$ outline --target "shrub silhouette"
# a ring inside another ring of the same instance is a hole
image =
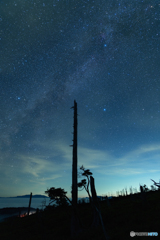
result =
[[[82,171],[81,175],[86,177],[88,179],[86,180],[87,179],[82,179],[81,182],[80,182],[77,184],[78,188],[82,188],[81,190],[81,192],[84,188],[88,194],[90,201],[91,203],[91,196],[89,190],[89,186],[90,182],[89,177],[90,176],[92,175],[92,171],[91,173],[89,169],[85,169],[83,166],[83,164],[80,168],[83,172]]]
[[[46,194],[50,197],[50,201],[49,206],[50,204],[55,202],[58,206],[67,206],[70,204],[68,203],[69,201],[72,205],[72,203],[68,197],[65,195],[68,193],[63,190],[65,189],[57,188],[52,187],[52,188],[46,190],[48,191],[45,191],[45,195]]]

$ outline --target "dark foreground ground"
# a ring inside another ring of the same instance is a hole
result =
[[[15,214],[20,212],[21,214],[22,211],[26,211],[27,212],[28,211],[28,207],[23,207],[15,208],[17,207],[14,207],[10,208],[4,208],[0,209],[0,215],[6,214],[10,215],[8,214]],[[30,208],[31,211],[36,210],[35,208]]]
[[[26,213],[28,213],[28,207],[23,207],[15,208],[17,207],[12,207],[10,208],[4,208],[0,209],[0,222],[2,222],[7,219],[9,218],[10,219],[15,217],[16,216],[20,216],[21,214],[21,216]],[[36,212],[36,209],[34,208],[30,208],[30,213]]]
[[[160,239],[160,191],[146,193],[146,201],[143,201],[139,196],[133,195],[134,199],[132,196],[124,197],[117,198],[110,200],[110,207],[106,201],[100,202],[100,206],[103,220],[106,232],[110,236],[110,240],[121,239],[131,239],[130,234],[131,231],[138,232],[158,232],[158,236],[152,238]],[[7,240],[15,239],[18,240],[62,240],[71,240],[70,228],[71,218],[71,207],[63,209],[56,209],[42,212],[25,217],[21,218],[13,218],[6,222],[0,223],[0,239]],[[101,225],[95,229],[86,230],[77,237],[73,238],[75,240],[101,240],[105,239]],[[86,204],[87,205],[80,205],[78,210],[80,219],[86,227],[89,226],[91,221],[92,221],[93,215],[90,205]],[[134,237],[136,239],[138,238],[143,239],[147,237]]]

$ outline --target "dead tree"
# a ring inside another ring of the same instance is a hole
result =
[[[94,228],[98,226],[99,225],[99,221],[100,219],[104,235],[106,240],[110,239],[109,238],[109,237],[106,232],[105,229],[102,218],[99,204],[97,197],[96,191],[95,188],[94,179],[91,175],[90,177],[90,184],[92,197],[94,210],[94,217],[92,225],[93,228],[94,226]]]
[[[29,215],[31,203],[32,196],[32,192],[31,191],[30,197],[28,210],[28,215]]]
[[[75,208],[77,205],[78,188],[77,187],[77,127],[78,123],[77,118],[77,104],[75,100],[74,101],[74,108],[73,106],[74,112],[74,122],[73,129],[74,127],[73,138],[73,152],[72,169],[72,203]]]
[[[77,104],[75,100],[74,101],[74,106],[72,107],[74,110],[74,122],[73,129],[74,127],[73,138],[73,151],[72,170],[72,208],[71,227],[71,237],[75,237],[85,230],[81,223],[80,222],[77,212],[77,205],[78,193],[77,174],[77,127],[78,123],[77,118]],[[90,178],[90,184],[93,202],[91,202],[91,203],[93,207],[94,214],[94,218],[92,223],[90,227],[93,229],[99,225],[99,219],[100,219],[105,237],[107,240],[108,238],[104,228],[103,222],[98,204],[96,192],[94,184],[94,179],[91,175]],[[88,177],[89,171],[89,170],[85,170],[88,172],[83,171]]]
[[[73,130],[74,128],[73,137],[73,151],[72,168],[72,209],[71,226],[71,236],[73,237],[79,234],[82,230],[80,226],[80,223],[77,214],[77,203],[78,195],[77,178],[77,127],[78,123],[77,118],[77,103],[74,99],[74,106],[72,107],[74,110],[74,121]]]

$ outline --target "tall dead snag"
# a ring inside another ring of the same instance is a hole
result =
[[[99,208],[98,203],[97,196],[94,183],[94,179],[91,175],[90,177],[90,185],[92,197],[92,201],[94,214],[94,217],[92,225],[93,228],[97,227],[99,224],[99,212],[98,214]]]
[[[74,121],[73,130],[74,128],[73,137],[73,152],[72,169],[72,210],[71,227],[71,235],[72,237],[76,236],[80,231],[81,233],[81,229],[78,217],[76,213],[77,205],[78,192],[77,181],[77,127],[78,123],[77,118],[77,104],[75,100],[74,101],[74,106],[72,107],[74,110]]]
[[[94,209],[94,219],[92,224],[92,228],[93,226],[94,228],[98,226],[99,224],[99,219],[100,219],[104,235],[106,240],[110,239],[109,238],[109,237],[106,232],[104,226],[101,214],[99,205],[96,192],[95,188],[94,179],[91,175],[90,177],[90,184],[92,197]]]
[[[77,197],[78,193],[77,182],[77,127],[78,123],[77,118],[77,104],[75,100],[74,101],[74,122],[73,129],[74,127],[73,138],[73,154],[72,171],[72,203],[75,208],[77,205]]]
[[[28,210],[28,214],[29,216],[31,202],[32,197],[32,193],[31,191],[30,197]]]

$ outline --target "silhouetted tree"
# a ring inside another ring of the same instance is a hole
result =
[[[140,184],[140,191],[143,192],[148,192],[149,191],[148,187],[144,184],[144,186],[141,186]]]
[[[59,206],[66,206],[70,205],[68,203],[68,200],[72,205],[72,203],[68,197],[65,195],[68,193],[63,190],[65,189],[57,188],[51,187],[53,188],[47,189],[47,191],[45,191],[45,195],[46,194],[50,197],[50,201],[49,205],[54,202]]]
[[[85,169],[83,166],[83,164],[80,168],[82,171],[81,175],[86,177],[88,179],[82,179],[81,182],[80,182],[76,185],[80,188],[83,188],[81,190],[81,192],[84,188],[88,194],[90,201],[91,203],[91,196],[89,190],[89,186],[90,182],[89,177],[90,176],[92,175],[92,171],[91,173],[89,169]]]

